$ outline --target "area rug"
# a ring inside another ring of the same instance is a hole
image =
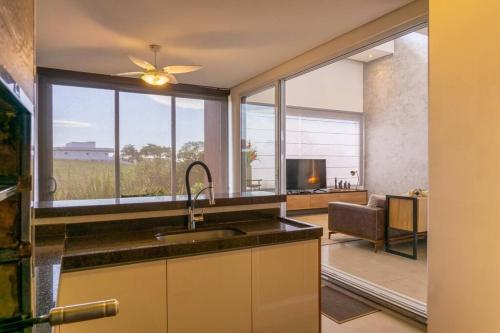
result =
[[[364,316],[377,312],[378,310],[358,300],[336,290],[323,285],[322,289],[321,308],[322,314],[339,324]]]

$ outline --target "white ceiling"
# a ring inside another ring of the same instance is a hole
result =
[[[162,45],[159,61],[160,66],[175,64],[199,64],[205,67],[198,72],[178,76],[179,82],[226,88],[231,87],[329,40],[411,2],[412,0],[289,0],[185,0],[181,1],[163,0],[36,0],[37,66],[49,67],[106,74],[138,70],[126,57],[130,54],[152,61],[152,55],[146,45],[153,43]]]

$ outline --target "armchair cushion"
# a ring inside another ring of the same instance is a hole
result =
[[[368,201],[367,205],[371,207],[385,208],[386,201],[386,197],[385,195],[375,194],[371,194]]]

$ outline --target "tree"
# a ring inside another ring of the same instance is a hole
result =
[[[171,148],[166,147],[153,144],[147,144],[146,146],[142,147],[140,151],[140,155],[143,157],[166,158],[170,157]]]
[[[123,147],[121,151],[121,155],[123,160],[129,162],[136,162],[139,160],[140,156],[139,152],[137,150],[134,145],[130,144],[128,144]]]
[[[203,161],[204,157],[204,143],[201,141],[191,141],[185,143],[179,150],[177,153],[177,167],[176,174],[177,190],[178,194],[186,193],[185,182],[184,176],[187,168],[189,164],[195,161],[199,160]],[[205,173],[201,168],[197,167],[191,171],[190,181],[193,191],[201,189],[205,182]]]
[[[177,154],[177,159],[178,163],[183,162],[187,162],[188,164],[194,161],[199,160],[203,160],[204,154],[204,143],[201,141],[191,141],[185,143],[179,150]]]

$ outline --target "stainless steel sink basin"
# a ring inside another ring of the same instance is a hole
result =
[[[244,235],[245,233],[237,229],[224,228],[226,229],[218,229],[204,230],[189,232],[171,234],[165,233],[159,233],[155,235],[156,239],[164,242],[173,244],[178,243],[193,243],[201,241],[205,241],[223,239],[240,235]]]

